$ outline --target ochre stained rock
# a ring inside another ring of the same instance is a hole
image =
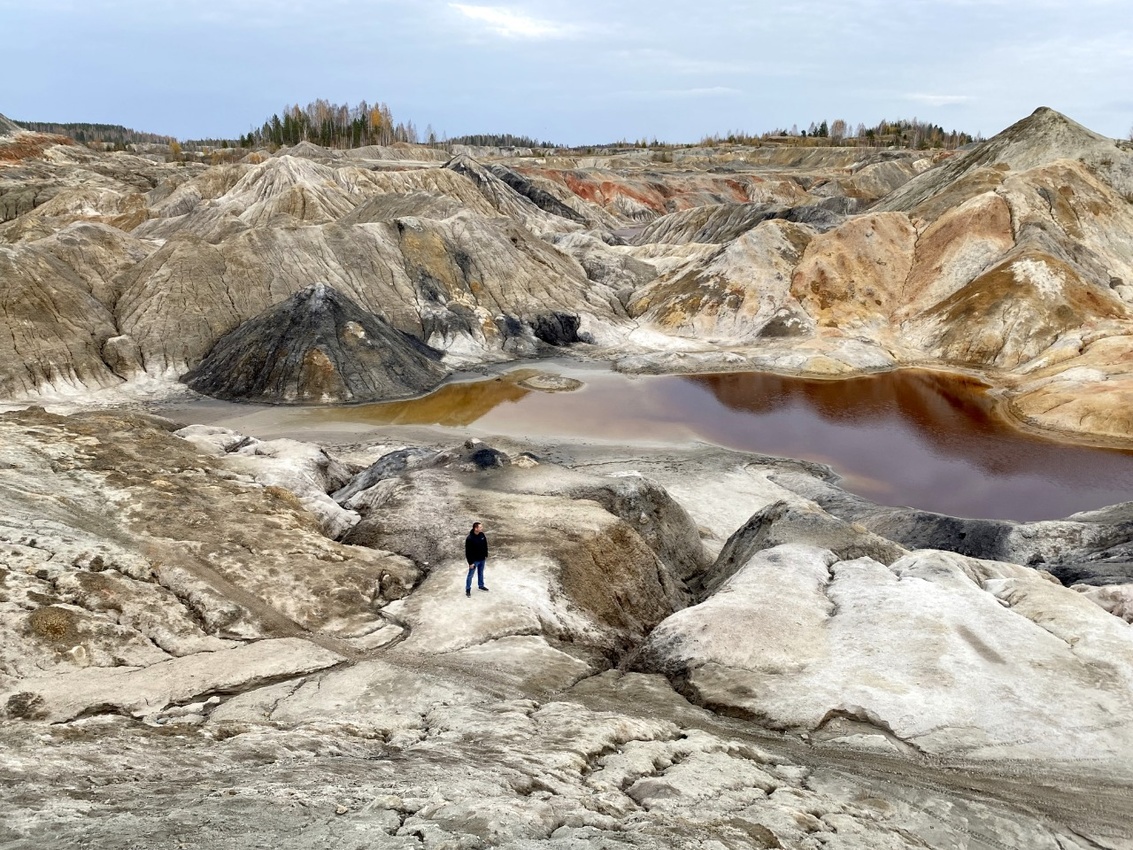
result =
[[[792,278],[790,291],[819,325],[845,329],[865,327],[883,329],[892,313],[905,303],[907,279],[912,266],[916,232],[906,215],[897,213],[881,213],[861,216],[811,240]]]
[[[996,266],[931,309],[924,316],[924,347],[940,360],[967,366],[1012,369],[1039,355],[1065,333],[1101,319],[1127,318],[1128,312],[1124,304],[1109,291],[1083,281],[1067,263],[1040,253],[1027,253]]]
[[[1015,245],[1009,205],[995,193],[985,193],[970,200],[940,217],[922,233],[917,242],[914,262],[905,287],[905,300],[895,313],[896,320],[912,317],[948,297],[977,277]]]

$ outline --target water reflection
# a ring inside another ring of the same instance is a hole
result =
[[[816,460],[836,468],[848,489],[884,504],[907,505],[955,515],[1033,520],[1055,518],[1133,498],[1133,453],[1062,444],[1016,431],[994,414],[994,403],[985,386],[970,378],[925,371],[910,370],[837,381],[817,381],[754,373],[690,376],[634,377],[604,373],[587,376],[584,390],[565,394],[530,393],[513,399],[499,389],[499,382],[464,385],[473,395],[479,386],[493,401],[491,409],[469,423],[487,431],[520,435],[566,435],[631,441],[697,439],[754,452]]]
[[[1049,460],[1044,449],[1054,448],[1059,457],[1107,457],[1094,449],[1057,445],[1008,429],[996,413],[987,386],[972,378],[911,370],[836,381],[794,379],[768,374],[710,375],[688,379],[708,389],[720,403],[732,410],[759,415],[767,426],[766,416],[788,414],[795,428],[806,424],[801,421],[815,415],[834,425],[891,431],[895,427],[912,430],[932,453],[960,457],[990,474],[1012,475],[1027,471],[1046,473]],[[742,421],[728,417],[720,425],[742,427],[739,434],[709,427],[723,439],[743,439]],[[871,454],[886,456],[895,448],[881,439],[870,442]]]
[[[332,432],[365,432],[370,426],[424,424],[473,429],[479,433],[550,438],[570,437],[638,444],[653,441],[679,442],[697,439],[753,452],[814,460],[831,465],[843,478],[843,486],[882,504],[905,505],[961,516],[1030,520],[1055,518],[1133,498],[1133,452],[1061,444],[1016,431],[994,415],[993,403],[984,386],[969,378],[912,370],[838,381],[815,381],[752,373],[693,376],[625,376],[596,369],[563,369],[585,383],[581,390],[556,393],[533,391],[519,384],[534,370],[518,370],[492,380],[446,385],[432,395],[411,401],[350,407],[242,409],[225,417],[218,409],[186,411],[191,421],[211,421],[264,437],[270,433],[315,439]]]
[[[985,386],[969,378],[912,370],[838,381],[814,381],[759,374],[697,376],[688,380],[729,413],[703,416],[697,431],[712,441],[741,448],[823,460],[847,477],[847,488],[883,503],[908,505],[955,515],[1034,520],[1052,518],[1133,498],[1133,456],[1131,452],[1062,444],[1014,430],[994,414],[994,404]]]
[[[533,371],[522,370],[486,381],[447,384],[425,397],[404,401],[333,408],[333,416],[340,421],[350,421],[389,425],[440,425],[448,427],[465,427],[483,418],[500,405],[518,402],[532,392],[518,383]]]

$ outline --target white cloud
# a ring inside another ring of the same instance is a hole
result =
[[[506,38],[525,39],[548,39],[569,37],[575,35],[579,28],[575,25],[535,18],[510,8],[498,6],[479,6],[456,3],[449,3],[450,7],[468,18],[484,24],[489,31]]]
[[[955,95],[924,93],[910,93],[903,96],[908,100],[926,104],[930,106],[940,106],[953,105],[967,103],[973,100],[972,96],[964,95]]]
[[[719,86],[707,87],[640,90],[611,92],[610,97],[623,98],[627,97],[660,99],[666,98],[732,97],[744,94],[743,90],[731,87]]]

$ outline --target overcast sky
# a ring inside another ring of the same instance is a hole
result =
[[[423,0],[0,0],[0,112],[16,120],[104,122],[185,138],[236,137],[288,105],[323,98],[337,103],[386,102],[396,118],[450,136],[479,132],[513,132],[568,145],[648,137],[683,142],[730,130],[757,132],[839,118],[855,124],[910,117],[990,136],[1041,106],[1051,106],[1100,133],[1127,138],[1133,126],[1133,14],[1129,0],[677,0],[520,0],[507,4]]]

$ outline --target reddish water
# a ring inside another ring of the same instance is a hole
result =
[[[998,419],[984,387],[967,379],[928,372],[906,371],[838,381],[815,381],[752,373],[694,376],[626,376],[601,371],[564,369],[563,373],[582,379],[586,386],[573,392],[550,393],[527,391],[511,378],[447,385],[428,397],[407,402],[341,408],[273,409],[271,416],[275,427],[289,424],[291,432],[388,424],[437,424],[518,436],[567,436],[627,442],[700,440],[759,453],[809,459],[828,464],[844,477],[843,486],[880,503],[911,506],[959,516],[1028,520],[1057,518],[1133,498],[1133,452],[1063,444],[1022,433]]]
[[[476,413],[458,424],[474,424],[478,429],[516,434],[564,434],[610,439],[671,439],[683,435],[754,452],[814,460],[829,464],[843,476],[846,488],[884,504],[908,505],[954,515],[1025,520],[1046,519],[1133,499],[1133,452],[1066,445],[1020,432],[993,415],[993,404],[984,387],[968,379],[921,371],[904,371],[838,381],[816,381],[753,373],[694,376],[631,377],[606,374],[584,375],[585,388],[569,393],[526,392],[507,381],[455,385],[426,400],[385,407],[401,421],[412,421],[411,411],[432,405],[429,421],[453,423],[454,411]]]
[[[698,429],[710,440],[737,447],[823,461],[844,476],[846,488],[884,504],[908,505],[953,515],[1024,520],[1048,519],[1133,499],[1133,452],[1063,444],[1017,431],[993,413],[993,402],[982,385],[937,373],[906,371],[834,382],[792,379],[756,374],[692,377],[680,393],[684,405],[722,407],[721,415],[708,417]]]

